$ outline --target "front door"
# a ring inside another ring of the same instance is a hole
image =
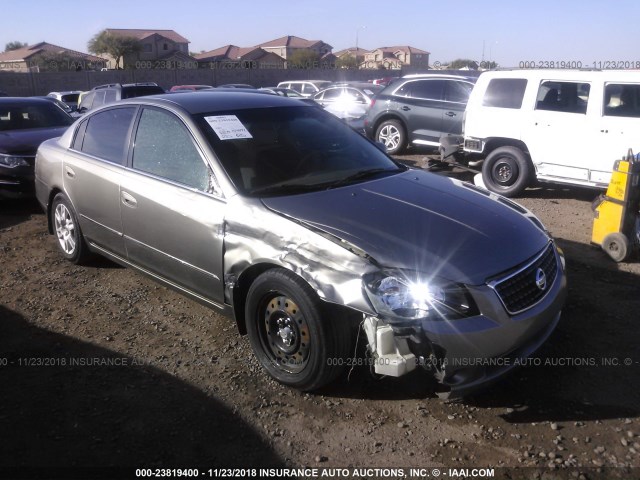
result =
[[[129,260],[141,267],[191,292],[213,301],[223,303],[222,257],[223,253],[223,226],[226,202],[211,192],[212,173],[188,128],[176,115],[157,108],[147,107],[142,110],[135,134],[130,169],[122,178],[120,197],[125,243]]]

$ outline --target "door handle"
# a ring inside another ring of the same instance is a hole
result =
[[[67,166],[65,166],[65,172],[66,176],[70,178],[74,178],[76,174],[75,173],[73,169]]]
[[[133,196],[128,193],[122,190],[121,195],[122,203],[127,206],[132,208],[136,208],[137,206],[137,200]]]
[[[456,115],[456,113],[454,112],[448,111],[450,112],[446,112],[445,115],[451,117],[455,117]]]
[[[603,129],[599,131],[602,133],[608,133],[608,130],[607,129]]]
[[[403,106],[402,108],[401,106],[401,110],[405,111],[409,111],[410,109],[411,108],[407,106]]]

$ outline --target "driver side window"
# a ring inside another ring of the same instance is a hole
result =
[[[209,190],[210,171],[197,149],[189,132],[181,121],[172,114],[157,109],[145,108],[142,112],[136,134],[133,155],[133,168],[205,192]]]

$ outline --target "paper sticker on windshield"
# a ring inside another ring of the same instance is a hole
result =
[[[219,116],[212,116],[204,117],[221,141],[222,140],[253,138],[250,133],[235,115],[223,115]]]

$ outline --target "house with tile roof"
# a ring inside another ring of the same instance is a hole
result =
[[[167,68],[172,65],[179,69],[181,64],[194,63],[194,58],[189,55],[189,45],[190,41],[173,30],[143,29],[118,29],[108,28],[104,30],[110,35],[122,37],[130,37],[138,39],[141,44],[141,51],[125,55],[120,66],[115,64],[115,59],[109,57],[109,68],[135,68],[141,65],[149,65],[144,68]]]
[[[369,50],[357,47],[351,47],[339,51],[334,53],[339,66],[349,65],[349,68],[354,68],[358,65],[360,65],[363,63],[365,54],[369,53]]]
[[[309,40],[296,36],[288,35],[256,45],[269,52],[272,52],[286,60],[291,57],[292,53],[298,50],[310,50],[317,54],[319,58],[323,58],[332,51],[333,47],[330,45],[320,40]]]
[[[107,65],[108,59],[73,50],[49,43],[43,41],[39,43],[25,47],[0,53],[0,71],[32,72],[55,71],[99,70]]]
[[[274,53],[265,50],[259,47],[246,47],[242,48],[234,45],[227,45],[207,52],[203,52],[194,56],[201,68],[259,68],[264,69],[273,68],[284,69],[285,60]]]
[[[387,69],[399,69],[409,66],[415,68],[421,68],[428,69],[429,65],[429,52],[409,46],[393,46],[391,47],[382,47],[371,50],[364,55],[364,61],[359,68],[372,69],[382,68]]]

